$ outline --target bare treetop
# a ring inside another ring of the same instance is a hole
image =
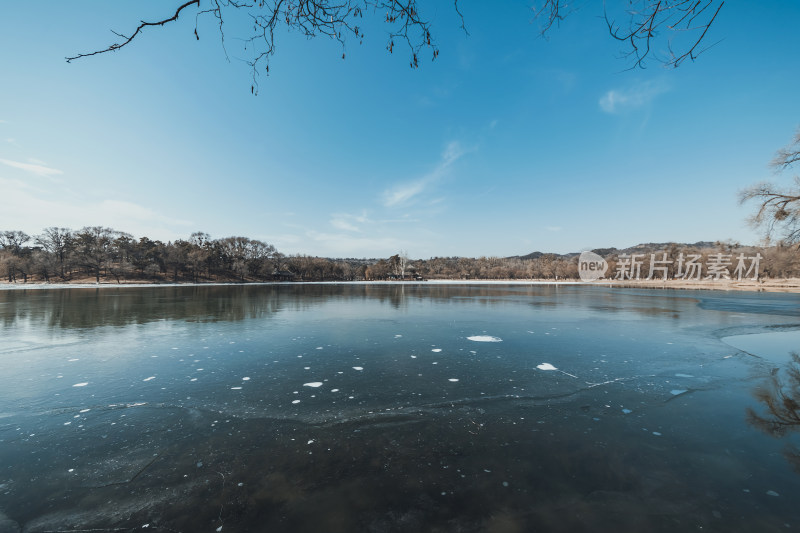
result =
[[[688,59],[694,61],[698,55],[708,48],[703,45],[708,33],[724,4],[724,0],[630,0],[624,12],[618,14],[608,11],[608,4],[604,4],[604,17],[611,37],[626,44],[623,56],[632,59],[632,68],[645,66],[645,59],[653,58],[669,66],[677,67]],[[541,32],[544,36],[553,26],[557,25],[574,10],[567,0],[544,0],[540,8],[534,8],[537,17],[543,22]],[[666,53],[656,50],[657,42],[666,35]]]
[[[782,240],[788,244],[800,244],[800,176],[794,175],[792,184],[787,187],[783,187],[769,182],[761,182],[745,190],[740,193],[740,202],[744,203],[751,200],[757,200],[757,210],[750,220],[752,225],[763,229],[768,240],[777,230],[782,236]],[[787,170],[800,160],[800,130],[798,130],[791,143],[778,151],[771,165],[778,173]]]
[[[309,38],[323,36],[341,43],[343,59],[347,39],[364,40],[363,21],[365,16],[382,21],[387,27],[387,49],[391,54],[398,43],[408,48],[410,67],[419,68],[422,49],[428,49],[433,60],[440,54],[433,37],[430,22],[423,17],[418,0],[173,0],[162,18],[152,21],[142,21],[128,33],[113,32],[120,40],[104,48],[67,57],[67,62],[86,57],[120,50],[142,35],[147,28],[162,27],[176,20],[185,13],[195,17],[194,37],[199,40],[198,22],[202,16],[216,19],[224,51],[227,38],[243,43],[245,61],[252,69],[251,92],[257,93],[259,73],[269,73],[269,61],[276,51],[276,30],[282,26]],[[688,59],[693,61],[710,46],[705,45],[708,32],[724,5],[724,0],[629,0],[627,8],[617,13],[603,12],[610,36],[624,44],[622,55],[632,59],[631,68],[644,67],[646,59],[653,58],[675,68]],[[543,0],[540,6],[533,8],[536,18],[543,21],[541,32],[544,36],[575,10],[567,0]],[[461,28],[467,33],[458,0],[453,0],[454,9],[461,21]],[[246,24],[231,23],[244,20]]]
[[[199,41],[198,22],[201,17],[208,16],[216,18],[224,50],[227,30],[226,21],[245,14],[249,23],[250,33],[231,36],[245,43],[244,48],[248,56],[245,60],[252,68],[253,76],[251,92],[256,93],[258,88],[258,76],[261,71],[269,74],[269,60],[276,50],[275,30],[281,25],[308,38],[323,36],[338,41],[342,47],[342,58],[345,58],[345,45],[348,37],[361,40],[365,37],[361,22],[365,14],[383,19],[388,28],[387,50],[392,53],[397,42],[404,43],[408,48],[410,55],[409,63],[412,68],[418,68],[422,49],[429,48],[433,60],[438,56],[439,50],[432,37],[430,23],[421,17],[418,0],[205,0],[190,0],[168,10],[164,18],[153,21],[143,21],[128,35],[112,31],[122,40],[102,49],[67,57],[67,62],[82,58],[120,50],[142,34],[143,30],[150,27],[160,27],[175,21],[185,12],[195,15],[194,36]],[[455,11],[461,16],[458,6],[458,0],[454,0]]]

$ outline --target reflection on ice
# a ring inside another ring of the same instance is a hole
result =
[[[727,531],[777,531],[799,522],[797,482],[779,455],[782,445],[743,424],[750,378],[766,365],[743,356],[722,360],[733,351],[718,342],[713,330],[773,321],[773,316],[698,309],[696,293],[612,291],[599,287],[477,287],[454,289],[407,286],[402,301],[391,287],[327,288],[305,298],[303,285],[268,289],[235,287],[235,301],[202,291],[149,292],[151,299],[134,298],[133,318],[97,307],[80,318],[80,344],[37,344],[27,368],[0,373],[0,509],[24,531],[126,530],[225,531],[332,531],[670,531],[692,529]],[[158,385],[141,386],[144,371],[158,377]],[[20,325],[26,313],[19,311],[7,320]],[[64,393],[71,383],[89,389]],[[17,326],[2,331],[13,337]],[[71,319],[53,319],[64,327]]]

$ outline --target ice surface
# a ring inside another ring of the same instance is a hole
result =
[[[502,342],[502,338],[492,336],[484,335],[476,335],[467,337],[468,340],[476,342]]]

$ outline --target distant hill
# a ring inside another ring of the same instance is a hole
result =
[[[615,254],[650,253],[666,250],[671,247],[674,246],[680,249],[686,248],[697,249],[717,248],[717,241],[699,241],[694,243],[675,243],[671,242],[663,243],[643,243],[623,249],[619,249],[614,247],[606,248],[599,248],[591,250],[599,255],[604,257]],[[550,255],[559,258],[568,259],[578,255],[582,252],[574,252],[563,254],[549,254],[545,252],[535,251],[528,254],[520,256],[512,256],[507,259],[520,259],[525,260],[538,259],[546,255]]]

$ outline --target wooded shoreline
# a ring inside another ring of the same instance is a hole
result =
[[[752,280],[616,280],[603,279],[591,282],[575,280],[530,279],[526,280],[514,279],[473,280],[455,279],[407,280],[312,281],[293,281],[197,282],[174,282],[122,280],[118,283],[114,281],[102,281],[98,283],[89,278],[70,282],[53,282],[33,281],[11,283],[0,279],[0,290],[107,288],[141,288],[185,286],[235,286],[258,285],[352,285],[363,284],[378,285],[382,284],[391,285],[459,284],[468,285],[591,285],[615,288],[638,288],[672,290],[705,290],[800,293],[800,278]]]

